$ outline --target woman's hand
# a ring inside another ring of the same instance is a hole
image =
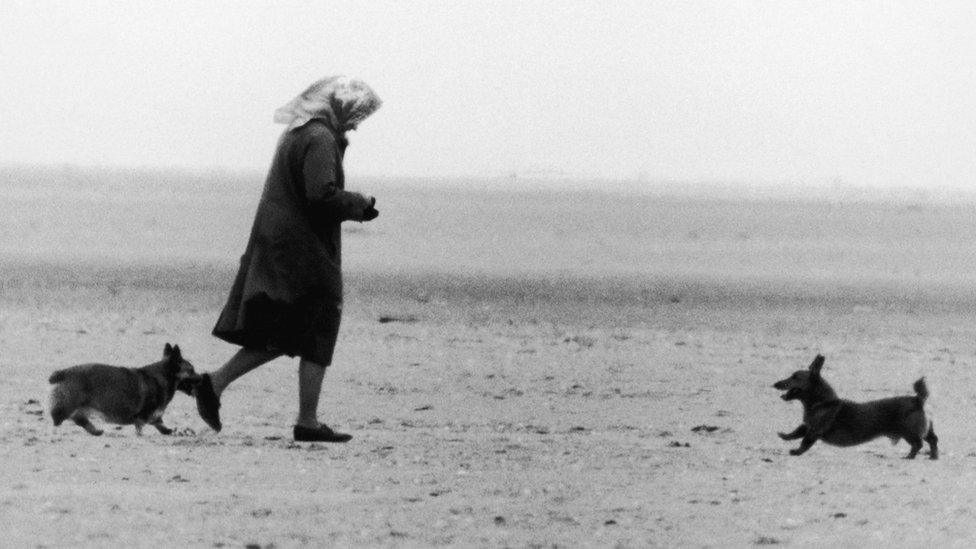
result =
[[[370,203],[368,207],[364,210],[363,215],[363,221],[370,221],[374,219],[379,216],[379,211],[375,207],[376,200],[375,197],[369,197]]]

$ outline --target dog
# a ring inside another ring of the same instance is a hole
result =
[[[910,444],[910,451],[905,459],[914,459],[923,445],[923,440],[928,443],[930,459],[938,459],[938,438],[935,433],[931,416],[925,409],[926,398],[930,395],[923,376],[914,383],[915,396],[901,396],[859,403],[838,398],[831,386],[822,377],[820,373],[826,358],[818,354],[807,370],[798,370],[789,377],[773,384],[774,388],[785,392],[781,397],[785,401],[798,400],[803,404],[803,423],[791,433],[778,433],[780,438],[787,441],[802,438],[800,446],[789,451],[791,455],[798,456],[804,453],[818,440],[840,447],[854,446],[884,436],[890,438],[893,444],[904,438]]]
[[[172,346],[166,343],[162,360],[139,368],[129,368],[99,364],[85,364],[54,371],[48,380],[53,385],[50,404],[50,414],[56,427],[68,418],[94,436],[102,435],[103,431],[91,423],[91,416],[97,415],[110,423],[135,426],[137,434],[141,436],[143,425],[151,425],[164,435],[169,435],[174,431],[163,424],[162,415],[177,390],[191,394],[194,384],[200,380],[192,364],[184,359],[178,345]]]

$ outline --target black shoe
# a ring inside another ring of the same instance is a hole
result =
[[[195,389],[195,395],[197,403],[197,410],[202,419],[214,430],[219,432],[222,427],[219,413],[220,403],[219,398],[214,391],[210,375],[208,374],[203,374]]]
[[[352,435],[344,433],[339,433],[334,431],[326,425],[322,424],[314,428],[299,425],[295,425],[293,429],[294,441],[315,442],[322,442],[345,443],[352,439]]]

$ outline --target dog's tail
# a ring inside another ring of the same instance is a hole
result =
[[[63,370],[55,371],[48,380],[53,384],[50,395],[49,408],[54,425],[57,426],[71,416],[73,412],[85,403],[86,399],[84,392],[76,379]]]
[[[919,405],[923,405],[930,394],[924,377],[920,377],[913,385]]]
[[[58,370],[53,372],[49,378],[49,383],[52,384],[60,383],[66,379],[66,372],[63,370]]]

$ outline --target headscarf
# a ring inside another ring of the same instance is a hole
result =
[[[275,111],[273,122],[287,124],[287,130],[295,129],[316,118],[325,119],[335,131],[344,132],[353,128],[372,114],[382,105],[382,101],[370,87],[360,79],[340,75],[323,78],[310,86],[303,92],[288,103]]]

